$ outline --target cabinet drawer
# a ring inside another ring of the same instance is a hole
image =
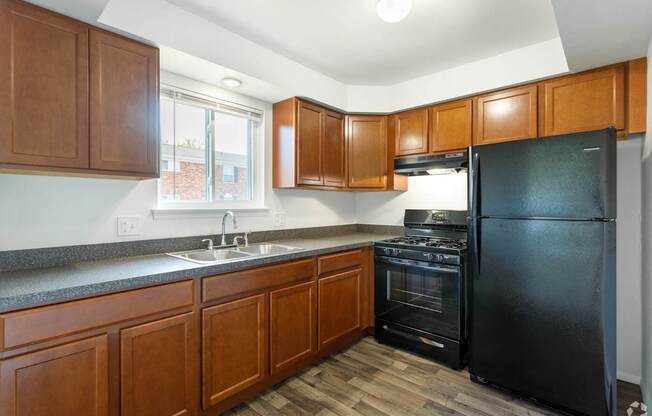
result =
[[[364,262],[364,254],[362,249],[355,250],[318,257],[318,271],[319,275],[335,271],[349,268],[359,266]]]
[[[127,292],[70,302],[10,313],[0,314],[0,328],[2,332],[0,342],[0,350],[10,349],[76,333],[136,318],[193,305],[193,281],[184,281],[176,283],[135,290]]]
[[[309,259],[262,267],[241,271],[205,278],[202,283],[202,298],[204,302],[233,296],[241,293],[245,293],[311,279],[315,276],[315,262],[313,257]]]

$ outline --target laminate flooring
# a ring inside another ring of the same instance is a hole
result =
[[[256,416],[296,415],[341,416],[434,416],[552,416],[558,413],[497,390],[471,382],[467,371],[456,371],[412,354],[377,343],[372,337],[366,337],[348,349],[330,357],[297,375],[277,385],[260,395],[231,410],[227,415]],[[619,414],[624,415],[630,403],[641,400],[639,387],[632,384],[619,382]]]

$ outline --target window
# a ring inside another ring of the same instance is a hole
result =
[[[247,108],[234,107],[232,103],[226,104],[211,100],[207,97],[170,90],[163,88],[161,94],[161,175],[159,183],[159,201],[169,203],[186,204],[221,207],[233,202],[246,203],[256,200],[254,189],[256,182],[255,160],[257,151],[257,137],[262,115]]]

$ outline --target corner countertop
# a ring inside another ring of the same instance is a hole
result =
[[[302,248],[301,250],[278,255],[240,259],[216,265],[200,265],[162,254],[120,258],[90,262],[71,264],[66,266],[7,272],[0,273],[0,312],[4,312],[126,290],[135,288],[212,275],[255,267],[267,264],[325,254],[372,245],[376,241],[394,237],[393,235],[364,233],[352,233],[338,236],[315,239],[297,239],[272,241],[276,243]]]

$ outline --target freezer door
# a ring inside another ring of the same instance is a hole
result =
[[[479,216],[509,218],[569,218],[580,219],[603,218],[616,218],[616,137],[614,128],[604,130],[489,145],[473,146],[469,155],[469,210],[471,216]]]
[[[477,237],[478,252],[472,250],[470,257],[470,307],[469,370],[474,376],[566,410],[588,415],[615,415],[616,397],[615,294],[615,222],[481,219],[471,232]]]

